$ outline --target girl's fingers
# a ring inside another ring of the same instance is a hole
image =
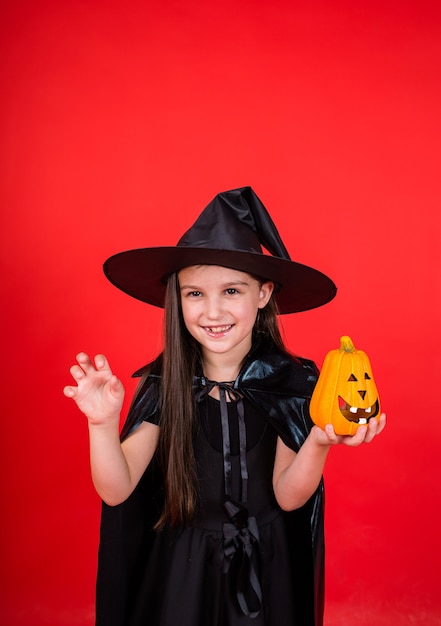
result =
[[[64,395],[69,398],[73,398],[75,396],[76,392],[76,388],[71,386],[65,386],[63,390]]]
[[[79,380],[84,377],[85,373],[85,371],[78,365],[74,365],[70,368],[70,372],[72,376],[75,380]]]
[[[107,372],[111,375],[110,367],[107,360],[104,355],[100,354],[95,356],[93,361],[86,353],[82,352],[77,355],[76,358],[78,365],[73,366],[70,371],[74,378],[81,378],[85,374],[91,374],[97,371],[103,372]]]
[[[333,445],[341,443],[351,447],[356,447],[363,443],[370,443],[376,436],[382,432],[386,424],[386,418],[385,414],[381,414],[379,422],[378,420],[372,418],[369,422],[367,426],[360,426],[353,436],[346,435],[336,435],[333,427],[331,424],[327,424],[324,429],[329,444]]]
[[[359,428],[353,437],[349,445],[358,445],[362,443],[370,443],[375,437],[381,433],[385,426],[386,420],[385,414],[381,414],[379,422],[377,419],[372,418],[369,422],[367,427],[365,426]]]
[[[99,354],[94,357],[95,368],[96,366],[97,370],[103,371],[107,371],[111,373],[110,367],[107,360],[104,355],[100,354]]]
[[[379,421],[373,418],[369,421],[368,430],[365,440],[365,443],[369,443],[373,440],[375,436],[379,435],[385,427],[386,419],[385,414],[381,414]]]
[[[124,388],[122,382],[114,375],[113,374],[110,380],[110,388],[112,393],[115,397],[119,397],[124,395]]]
[[[368,427],[364,441],[366,443],[370,443],[376,435],[378,430],[378,421],[374,418],[369,421]]]
[[[354,435],[347,438],[346,439],[347,445],[353,446],[357,446],[366,441],[367,431],[368,433],[368,429],[366,426],[362,426],[360,427],[359,427]]]
[[[383,412],[380,416],[380,420],[378,425],[377,428],[377,434],[381,433],[385,427],[386,425],[386,414],[384,413]]]
[[[85,373],[87,374],[87,373],[95,370],[94,366],[90,358],[86,353],[82,352],[76,356],[76,360],[80,369]]]
[[[325,427],[325,431],[329,441],[329,443],[333,444],[337,443],[338,439],[333,427],[332,424],[327,424]]]

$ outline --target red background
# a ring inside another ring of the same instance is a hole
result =
[[[89,478],[86,420],[62,394],[75,353],[104,351],[131,393],[130,373],[155,355],[160,346],[161,312],[127,297],[105,281],[100,265],[112,253],[131,248],[174,243],[218,191],[250,184],[267,205],[293,258],[320,268],[334,278],[340,289],[337,299],[325,307],[282,320],[290,348],[320,363],[344,333],[369,354],[390,426],[377,442],[358,450],[333,449],[327,468],[327,626],[441,624],[439,511],[440,369],[439,352],[440,267],[441,13],[438,1],[238,1],[29,1],[17,0],[1,6],[1,293],[2,360],[1,515],[2,560],[0,622],[9,626],[92,625],[99,505]]]

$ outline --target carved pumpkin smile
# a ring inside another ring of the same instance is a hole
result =
[[[348,403],[340,396],[338,396],[338,402],[340,411],[344,418],[359,425],[363,425],[367,423],[372,417],[376,417],[379,412],[379,403],[377,399],[374,404],[366,408],[364,408],[353,406]]]

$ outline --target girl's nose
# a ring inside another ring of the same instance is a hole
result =
[[[207,298],[206,302],[206,306],[205,313],[208,319],[215,320],[220,319],[223,313],[223,308],[222,303],[219,298],[215,297],[210,297],[212,298]]]

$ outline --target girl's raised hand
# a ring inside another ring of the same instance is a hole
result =
[[[77,364],[70,367],[70,372],[76,383],[76,386],[66,386],[63,391],[65,396],[73,399],[79,408],[86,416],[90,424],[94,425],[107,424],[119,424],[119,419],[124,397],[124,388],[121,382],[112,372],[106,358],[102,355],[96,355],[93,362],[87,354],[81,353],[76,356]]]
[[[368,425],[359,427],[354,435],[337,435],[334,431],[334,427],[330,424],[326,425],[325,429],[322,429],[317,426],[313,427],[312,431],[315,438],[316,442],[322,445],[332,445],[343,444],[351,447],[355,447],[363,443],[369,443],[378,435],[382,432],[386,424],[386,415],[382,413],[378,422],[376,419],[369,420]]]

